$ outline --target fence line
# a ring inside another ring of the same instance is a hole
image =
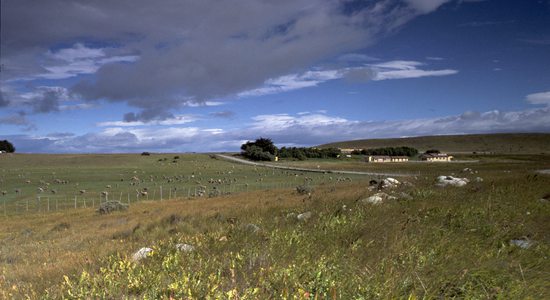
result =
[[[134,203],[145,200],[156,201],[163,201],[167,199],[171,199],[184,198],[188,199],[202,197],[208,198],[218,196],[234,193],[240,193],[261,190],[286,189],[295,188],[300,183],[294,177],[294,180],[277,182],[265,183],[260,180],[254,183],[230,184],[225,183],[214,185],[174,186],[168,186],[168,198],[165,198],[165,193],[166,186],[162,186],[152,189],[152,197],[149,196],[151,189],[147,190],[147,193],[143,194],[138,190],[133,191],[129,189],[126,190],[126,201],[129,206],[132,202],[132,192],[136,192]],[[40,213],[44,213],[84,208],[99,208],[102,203],[109,201],[109,194],[100,192],[96,194],[89,193],[80,195],[76,194],[71,196],[63,195],[52,195],[36,194],[35,201],[30,201],[31,198],[8,200],[3,196],[2,208],[4,216],[17,214]],[[325,177],[325,180],[320,182],[308,182],[304,183],[314,186],[317,185],[330,183],[336,185],[339,181],[335,180],[327,181]],[[124,191],[120,191],[118,201],[122,202]],[[115,195],[111,200],[117,199]],[[159,193],[157,198],[157,188]]]

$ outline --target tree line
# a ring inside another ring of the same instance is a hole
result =
[[[417,149],[410,147],[403,146],[401,147],[392,147],[376,148],[357,150],[355,150],[351,153],[357,155],[363,154],[361,155],[373,155],[396,156],[408,156],[410,157],[415,156],[419,153]]]
[[[241,146],[241,155],[249,159],[259,161],[273,161],[276,157],[303,160],[310,158],[337,158],[342,154],[339,148],[325,148],[323,149],[307,147],[287,147],[277,148],[269,138],[258,138],[254,142],[249,141]]]

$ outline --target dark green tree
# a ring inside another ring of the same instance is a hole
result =
[[[15,148],[12,143],[7,140],[4,140],[0,141],[0,151],[4,151],[10,153],[11,153],[15,152]]]

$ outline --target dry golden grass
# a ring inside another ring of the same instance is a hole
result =
[[[6,217],[2,222],[0,261],[2,269],[0,280],[0,289],[17,291],[22,294],[31,294],[36,291],[40,292],[59,283],[64,274],[73,274],[85,269],[93,268],[101,258],[118,251],[129,255],[140,248],[152,244],[155,240],[170,237],[170,232],[152,232],[130,240],[124,238],[137,228],[153,227],[175,215],[179,217],[198,216],[210,217],[219,214],[240,217],[245,212],[262,213],[274,208],[295,207],[312,200],[307,196],[300,196],[292,190],[269,190],[237,194],[207,199],[183,199],[160,201],[146,201],[133,204],[128,211],[114,213],[106,215],[100,215],[92,209],[82,209],[46,214],[34,214]],[[338,190],[331,193],[331,197],[358,197],[362,190],[359,183],[353,184],[342,184]],[[316,199],[326,198],[326,192],[334,189],[326,186],[316,191]]]

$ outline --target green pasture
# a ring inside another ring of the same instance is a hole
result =
[[[0,155],[0,210],[4,215],[29,212],[44,212],[78,207],[97,207],[99,203],[108,200],[118,200],[127,203],[143,200],[163,200],[177,198],[204,197],[264,189],[293,188],[298,185],[336,184],[344,179],[352,180],[364,176],[327,174],[285,170],[243,165],[217,159],[207,154],[153,154],[149,156],[143,156],[139,154],[98,154],[76,155],[20,154]]]

